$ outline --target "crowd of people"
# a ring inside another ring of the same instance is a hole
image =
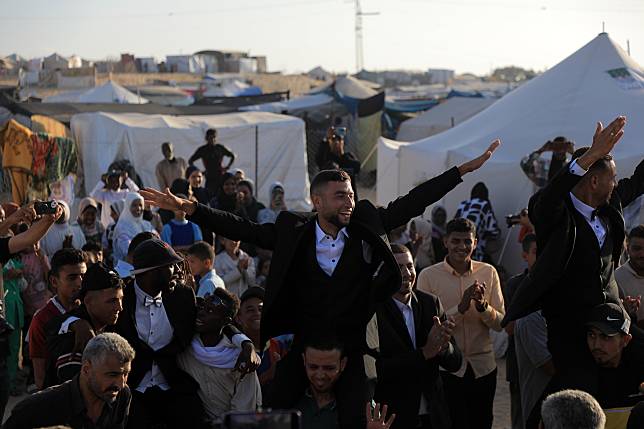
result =
[[[311,181],[310,194],[315,211],[304,213],[287,210],[282,183],[271,185],[268,208],[254,198],[254,183],[238,171],[229,173],[235,154],[217,142],[215,129],[206,132],[206,143],[187,161],[174,156],[172,144],[164,143],[157,172],[159,188],[139,188],[127,174],[111,170],[79,205],[75,222],[66,204],[56,204],[54,213],[40,214],[32,204],[0,212],[0,260],[3,264],[3,294],[0,333],[0,411],[4,411],[9,394],[19,394],[29,371],[36,391],[13,408],[3,427],[17,428],[65,425],[74,428],[220,428],[229,413],[253,413],[263,409],[300,411],[303,428],[491,429],[497,384],[496,336],[508,333],[507,374],[511,394],[512,428],[602,428],[616,415],[603,410],[628,408],[631,412],[620,427],[642,427],[644,367],[644,311],[640,305],[644,282],[644,224],[625,231],[621,210],[644,193],[644,164],[638,166],[632,177],[616,182],[615,164],[610,154],[624,132],[625,119],[621,116],[605,128],[598,124],[591,146],[576,150],[568,140],[559,137],[520,162],[538,189],[518,218],[525,271],[507,280],[493,263],[485,244],[500,234],[485,184],[479,182],[451,218],[438,202],[461,182],[463,176],[482,167],[501,143],[495,140],[483,154],[421,184],[383,208],[355,198],[354,185],[359,166],[343,150],[344,130],[329,130],[329,150],[318,155],[325,167]],[[554,152],[550,162],[539,158],[546,151]],[[205,172],[192,165],[198,158],[204,162]],[[430,220],[421,216],[432,205]]]

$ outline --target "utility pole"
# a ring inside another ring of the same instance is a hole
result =
[[[379,15],[379,12],[362,12],[360,0],[355,0],[355,42],[356,64],[356,72],[360,72],[364,66],[363,36],[362,16],[372,16]]]

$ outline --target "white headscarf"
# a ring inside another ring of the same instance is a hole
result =
[[[140,201],[143,205],[144,199],[140,194],[132,192],[127,193],[123,210],[120,215],[114,231],[114,255],[117,259],[124,259],[127,254],[127,249],[132,239],[138,234],[145,231],[152,231],[153,228],[150,222],[144,220],[141,216],[137,218],[132,215],[131,210],[132,204],[136,201]]]
[[[69,225],[70,215],[70,209],[66,202],[62,201],[57,202],[63,207],[64,211],[63,217],[64,221],[61,223],[54,223],[46,234],[41,240],[41,246],[45,254],[51,258],[55,252],[62,249],[64,241],[67,235],[72,235],[72,246],[77,249],[81,249],[85,245],[86,241],[84,234],[78,225]]]

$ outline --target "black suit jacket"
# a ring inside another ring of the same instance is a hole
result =
[[[532,270],[527,275],[516,292],[508,308],[503,322],[504,326],[510,321],[520,318],[540,309],[543,297],[556,286],[566,269],[574,248],[577,234],[577,225],[573,214],[575,210],[569,194],[582,177],[571,173],[567,165],[542,189],[532,196],[529,203],[529,215],[537,236],[538,258]],[[609,228],[614,243],[613,256],[613,264],[618,265],[625,236],[623,213],[623,207],[627,206],[644,192],[644,160],[636,168],[632,177],[620,180],[613,192],[611,198],[604,211],[610,223]]]
[[[139,338],[135,320],[136,293],[133,286],[129,286],[124,289],[123,309],[113,330],[124,337],[134,349],[136,354],[129,377],[128,383],[135,390],[151,366],[152,361],[156,362],[171,388],[176,391],[189,393],[197,391],[198,383],[176,365],[176,355],[183,351],[191,342],[195,332],[194,328],[196,316],[196,301],[193,289],[183,286],[177,286],[171,292],[163,293],[163,305],[170,323],[174,330],[172,340],[164,347],[155,351]]]
[[[448,350],[434,358],[426,360],[421,350],[433,325],[433,317],[437,316],[443,321],[447,319],[438,296],[417,291],[413,294],[411,303],[414,315],[416,348],[414,348],[401,312],[393,300],[389,299],[378,305],[376,312],[378,329],[379,349],[375,354],[376,359],[377,383],[374,397],[377,402],[387,404],[391,413],[396,413],[397,417],[392,428],[416,428],[422,393],[428,399],[430,406],[430,414],[433,428],[449,427],[450,421],[439,372],[439,365],[449,372],[458,371],[462,363],[462,355],[453,338]]]
[[[190,220],[198,224],[210,227],[215,233],[274,251],[267,283],[261,325],[261,339],[262,345],[271,338],[287,333],[292,333],[298,321],[293,318],[294,310],[288,305],[290,300],[281,298],[281,293],[285,282],[291,269],[295,254],[301,240],[311,223],[316,221],[316,213],[281,212],[274,224],[258,224],[226,212],[210,208],[200,204]],[[391,296],[401,282],[401,273],[388,245],[387,233],[397,227],[405,224],[411,219],[422,214],[427,206],[440,199],[462,181],[458,169],[454,167],[440,175],[423,183],[411,190],[408,194],[390,202],[386,208],[376,207],[369,201],[363,200],[357,202],[348,228],[352,237],[358,237],[371,247],[375,261],[380,261],[379,267],[374,277],[372,290],[374,301],[383,301]]]

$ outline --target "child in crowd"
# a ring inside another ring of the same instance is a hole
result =
[[[112,256],[113,254],[113,248],[114,230],[115,228],[121,213],[123,211],[125,204],[123,200],[119,200],[111,203],[110,208],[110,216],[112,221],[105,230],[103,237],[102,244],[103,249],[105,249],[105,260],[110,261],[114,266],[118,261],[114,260]]]
[[[196,294],[199,297],[205,297],[206,294],[213,294],[216,287],[225,288],[225,284],[221,277],[218,276],[216,271],[213,267],[215,256],[214,247],[203,241],[198,241],[188,248],[187,253],[187,260],[193,275],[200,277]]]
[[[271,260],[270,258],[263,258],[259,259],[256,281],[257,286],[265,288],[266,286],[266,280],[268,276],[270,268]]]
[[[96,264],[97,263],[103,262],[103,250],[101,246],[95,243],[86,243],[82,248],[86,255],[88,265]]]
[[[18,385],[18,371],[21,366],[21,360],[22,331],[24,324],[24,306],[21,294],[27,287],[27,283],[23,275],[24,266],[19,257],[14,257],[7,262],[3,267],[5,320],[14,328],[8,338],[9,353],[7,357],[7,370],[9,378],[9,384],[12,394],[18,395],[24,393],[24,385],[22,389]]]
[[[194,223],[186,219],[186,212],[179,210],[174,212],[174,218],[170,222],[163,226],[161,234],[161,239],[177,250],[185,250],[196,242],[203,240],[201,229]],[[176,197],[187,199],[186,196],[180,194]]]
[[[23,275],[26,281],[26,288],[22,293],[25,317],[25,331],[28,330],[28,326],[31,319],[36,312],[46,305],[49,300],[53,295],[49,290],[47,284],[47,275],[50,269],[49,259],[40,248],[39,242],[34,245],[20,253],[20,258],[23,265]]]
[[[222,237],[222,244],[224,248],[217,256],[215,263],[215,269],[221,276],[226,286],[226,289],[240,297],[249,287],[256,285],[255,264],[254,260],[240,248],[240,241],[237,241]]]
[[[79,204],[77,222],[85,237],[87,243],[93,243],[100,244],[105,229],[98,218],[98,204],[92,197],[86,197],[81,200]]]

